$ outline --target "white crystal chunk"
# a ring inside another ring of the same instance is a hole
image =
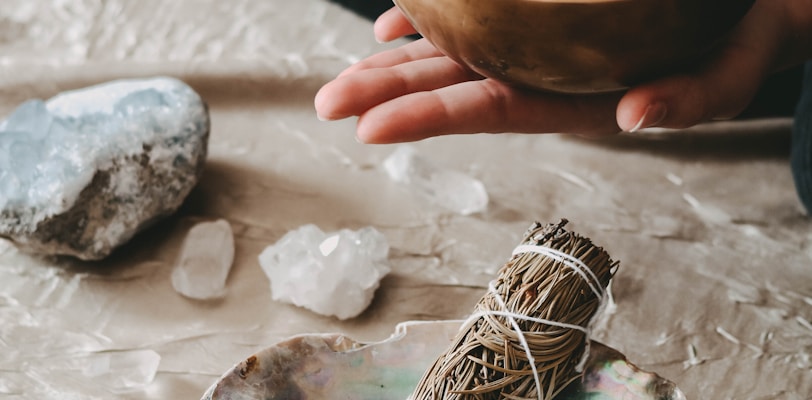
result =
[[[172,272],[171,281],[174,289],[179,293],[190,298],[202,300],[216,299],[224,297],[226,293],[226,281],[234,260],[235,247],[233,234],[230,224],[225,220],[221,219],[216,221],[198,223],[190,229],[183,243],[179,257]]]
[[[368,307],[381,280],[391,269],[388,259],[389,245],[384,235],[370,226],[354,231],[346,229],[327,234],[314,225],[305,225],[289,232],[273,245],[267,247],[259,257],[259,263],[270,281],[273,299],[303,307],[320,314],[345,319],[357,316]]]
[[[38,100],[29,100],[18,107],[0,126],[0,208],[10,205],[21,204],[41,210],[38,220],[61,211],[79,195],[79,191],[87,186],[96,171],[103,168],[114,159],[143,152],[142,144],[153,142],[168,132],[184,132],[186,127],[178,125],[208,118],[202,115],[179,119],[178,112],[203,113],[203,109],[188,104],[200,100],[185,84],[171,78],[157,78],[148,80],[123,80],[86,89],[62,93],[45,102]],[[140,118],[150,118],[146,123],[137,124]]]
[[[489,201],[489,197],[483,183],[477,179],[463,173],[438,166],[419,154],[413,146],[401,145],[383,162],[384,169],[393,181],[406,185],[411,189],[435,203],[447,209],[463,215],[468,215],[485,211]]]

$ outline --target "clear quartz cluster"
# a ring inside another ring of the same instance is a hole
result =
[[[184,83],[172,78],[154,78],[137,80],[122,80],[59,94],[47,101],[30,100],[22,104],[0,124],[0,237],[9,238],[22,247],[40,253],[73,255],[85,259],[103,258],[141,229],[161,216],[173,212],[197,182],[205,159],[209,129],[208,111],[200,96]]]
[[[369,306],[382,278],[391,270],[388,260],[389,246],[385,236],[371,226],[354,231],[346,229],[327,234],[314,225],[304,225],[296,230],[290,231],[273,245],[267,247],[259,256],[259,262],[270,281],[273,299],[303,307],[320,314],[345,319],[357,316]]]
[[[489,197],[483,183],[477,179],[458,171],[447,169],[437,165],[419,154],[413,146],[401,145],[391,155],[384,160],[383,166],[389,177],[394,181],[407,186],[414,191],[435,203],[447,209],[463,215],[468,215],[485,211],[489,202]]]

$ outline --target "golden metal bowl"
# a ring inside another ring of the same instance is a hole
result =
[[[445,54],[481,75],[524,86],[551,91],[573,93],[604,92],[620,90],[685,66],[708,52],[746,13],[755,0],[394,0],[397,5],[419,32]]]

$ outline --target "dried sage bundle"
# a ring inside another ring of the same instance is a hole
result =
[[[474,311],[450,346],[425,373],[410,399],[421,400],[551,399],[568,385],[581,376],[581,366],[588,354],[589,324],[601,305],[608,285],[618,265],[603,249],[594,245],[589,239],[565,230],[566,219],[557,224],[542,225],[537,223],[530,228],[510,259],[501,269],[487,292],[477,304]]]

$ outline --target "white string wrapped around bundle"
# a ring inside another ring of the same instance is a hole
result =
[[[581,376],[581,368],[588,355],[589,331],[590,323],[606,296],[606,289],[617,265],[603,249],[594,245],[589,239],[565,230],[566,219],[557,224],[542,225],[537,223],[531,227],[509,261],[500,269],[498,276],[489,286],[489,290],[478,302],[473,313],[464,323],[452,344],[425,373],[410,399],[415,400],[457,400],[528,399],[549,400]]]

